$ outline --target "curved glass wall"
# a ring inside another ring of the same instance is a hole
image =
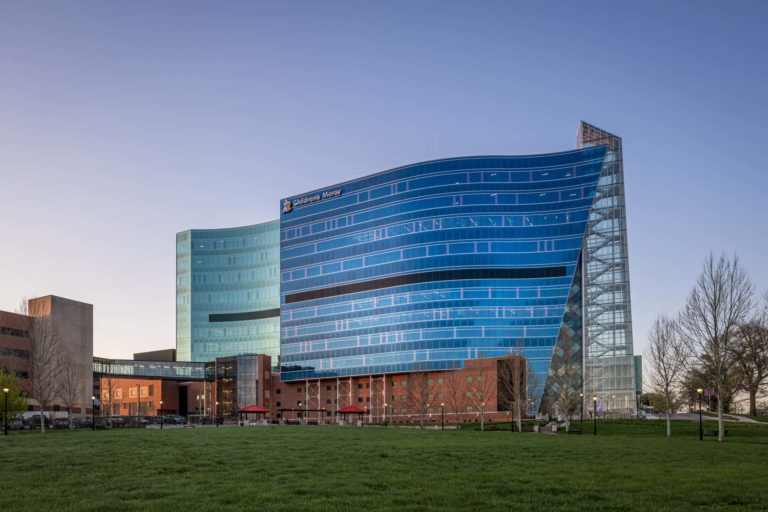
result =
[[[594,198],[606,155],[605,145],[561,153],[529,156],[497,156],[454,158],[406,166],[281,201],[281,379],[290,380],[460,368],[466,359],[522,353],[531,360],[543,390],[572,287]]]
[[[178,233],[176,239],[177,358],[181,361],[209,361],[217,357],[256,353],[270,355],[277,363],[279,347],[279,221],[274,221],[257,225],[226,229],[192,230]]]

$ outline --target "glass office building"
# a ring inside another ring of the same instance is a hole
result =
[[[218,357],[245,354],[268,354],[276,364],[279,354],[279,221],[274,221],[250,226],[224,229],[187,230],[176,235],[176,335],[177,357],[179,361],[209,361]]]
[[[462,368],[465,359],[522,354],[530,360],[539,380],[538,398],[555,397],[563,386],[598,396],[603,410],[634,410],[634,384],[621,150],[621,139],[582,122],[576,151],[530,156],[483,156],[446,159],[410,165],[284,199],[280,204],[280,277],[281,377],[283,381],[440,370]]]

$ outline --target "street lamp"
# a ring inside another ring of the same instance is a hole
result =
[[[218,429],[219,425],[219,403],[217,400],[215,403],[215,420],[216,426]]]
[[[9,388],[3,388],[4,398],[4,435],[8,435],[8,398]]]
[[[440,405],[441,407],[441,430],[444,430],[445,422],[444,407],[445,405],[442,401]]]
[[[300,399],[298,402],[298,411],[299,421],[301,424],[302,420],[302,402]]]
[[[137,420],[141,413],[140,394],[140,384],[136,384],[137,392]]]
[[[598,397],[594,396],[592,397],[593,403],[593,435],[597,436],[597,421],[596,423],[597,416],[597,398]]]
[[[198,403],[198,424],[202,424],[202,402],[201,404],[202,396],[200,395],[196,395],[196,396]]]
[[[92,430],[95,431],[95,402],[96,398],[95,396],[91,396],[92,404]]]
[[[699,404],[699,435],[700,441],[703,441],[703,434],[702,411],[702,395],[704,390],[701,388],[697,388],[698,400]]]
[[[163,401],[161,400],[159,401],[160,409],[160,424],[162,430],[163,428],[164,419],[163,412]]]
[[[583,428],[583,414],[584,404],[583,397],[584,397],[583,393],[580,393],[580,421]]]
[[[387,407],[388,405],[385,401],[384,406],[384,426],[386,429],[387,425]]]

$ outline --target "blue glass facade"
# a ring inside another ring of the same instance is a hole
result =
[[[267,354],[277,363],[279,353],[279,221],[273,221],[257,225],[227,229],[189,230],[177,234],[176,241],[177,357],[179,361],[210,361],[217,357],[244,354]]]
[[[465,359],[521,353],[529,358],[543,390],[560,332],[581,334],[580,301],[574,301],[574,279],[607,149],[603,145],[568,152],[528,156],[492,156],[445,159],[406,166],[283,200],[280,205],[280,275],[281,380],[293,380],[461,368]]]

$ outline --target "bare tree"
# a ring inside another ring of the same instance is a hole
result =
[[[702,272],[688,298],[679,320],[680,330],[683,342],[701,365],[705,366],[712,372],[715,395],[718,400],[718,440],[722,442],[724,438],[723,398],[727,393],[732,374],[739,371],[733,356],[738,337],[738,326],[745,321],[750,310],[753,288],[749,278],[736,256],[730,259],[723,255],[716,259],[711,253],[706,260]]]
[[[445,403],[449,406],[449,410],[453,411],[457,424],[459,421],[459,411],[463,411],[466,405],[466,387],[464,384],[466,381],[461,375],[459,371],[455,370],[448,372],[444,380],[445,384]]]
[[[757,396],[768,376],[768,292],[763,300],[763,307],[759,309],[754,318],[747,322],[739,325],[733,356],[742,373],[742,389],[747,392],[749,397],[749,415],[757,415]]]
[[[32,398],[36,399],[40,407],[41,415],[41,432],[45,433],[45,411],[55,400],[59,391],[61,369],[59,363],[62,354],[63,346],[61,337],[50,316],[34,317],[31,338],[31,384]]]
[[[433,392],[433,388],[429,383],[427,373],[419,372],[421,373],[412,373],[408,375],[406,386],[407,386],[407,399],[410,409],[419,416],[420,426],[423,428],[424,417],[428,414],[430,396]]]
[[[680,405],[679,387],[687,364],[687,351],[679,336],[676,321],[664,315],[657,317],[648,335],[648,343],[645,355],[650,372],[648,382],[651,391],[660,397],[659,403],[653,405],[659,408],[666,414],[666,436],[671,437],[671,415],[675,413]]]
[[[522,418],[528,407],[530,392],[528,388],[530,365],[528,360],[523,355],[515,355],[498,361],[498,384],[499,393],[498,402],[500,407],[512,411],[513,419],[516,423],[518,432],[522,432]]]
[[[475,375],[469,376],[473,379],[468,383],[468,391],[467,395],[471,404],[474,409],[479,409],[480,413],[481,431],[484,430],[484,422],[485,406],[496,397],[497,391],[497,384],[496,380],[491,378],[491,373],[482,365]]]
[[[65,352],[60,356],[59,363],[60,373],[58,387],[58,394],[67,409],[69,428],[72,428],[72,409],[83,401],[83,390],[85,386],[82,367],[78,364],[69,352]]]

